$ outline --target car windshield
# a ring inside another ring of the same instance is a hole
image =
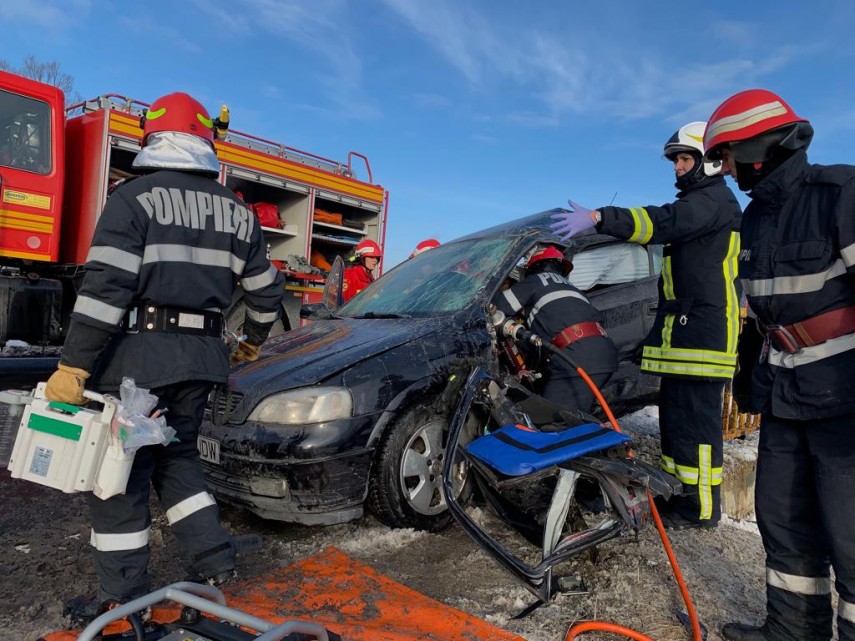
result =
[[[478,239],[444,245],[421,254],[400,264],[335,312],[337,316],[378,318],[387,317],[424,317],[460,311],[474,302],[480,290],[495,273],[497,267],[504,259],[516,240],[513,236],[488,239]]]

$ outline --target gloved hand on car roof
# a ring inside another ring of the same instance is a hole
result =
[[[554,214],[551,217],[555,222],[550,225],[550,229],[563,240],[566,240],[592,228],[599,222],[599,212],[588,209],[568,199],[568,203],[570,207],[571,211],[566,213]]]
[[[260,352],[260,347],[244,341],[240,341],[237,347],[230,357],[230,364],[232,368],[238,365],[238,364],[252,362],[258,359]]]
[[[84,369],[71,366],[60,362],[56,370],[48,380],[45,390],[45,397],[51,401],[68,403],[82,406],[87,400],[83,397],[84,381],[89,378],[90,373]]]

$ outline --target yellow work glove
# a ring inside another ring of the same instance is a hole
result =
[[[91,374],[85,370],[60,363],[56,372],[54,372],[48,380],[45,390],[45,395],[48,400],[80,405],[88,402],[83,398],[84,382]]]
[[[260,351],[260,347],[243,341],[240,341],[236,350],[230,355],[230,365],[233,367],[237,366],[238,364],[252,362],[258,359]]]

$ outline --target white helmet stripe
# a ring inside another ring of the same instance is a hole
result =
[[[763,104],[741,113],[723,118],[711,123],[705,137],[709,141],[721,134],[739,130],[753,125],[764,120],[787,114],[787,109],[779,100],[774,102]]]

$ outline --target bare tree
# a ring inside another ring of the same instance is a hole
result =
[[[74,77],[70,74],[61,70],[61,65],[58,61],[43,62],[31,55],[24,58],[22,66],[18,69],[14,69],[6,60],[0,58],[0,69],[14,72],[26,77],[58,87],[65,93],[67,104],[81,101],[82,97],[74,88]]]

